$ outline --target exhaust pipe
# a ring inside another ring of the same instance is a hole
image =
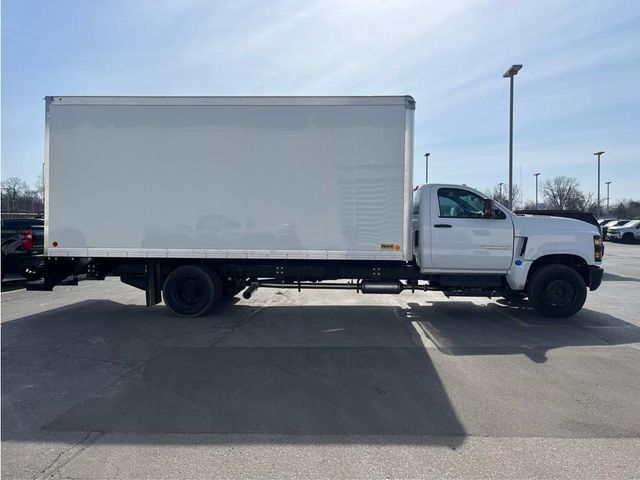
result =
[[[364,294],[400,294],[404,289],[409,289],[413,291],[417,288],[421,290],[427,290],[426,286],[418,286],[417,284],[407,285],[398,280],[381,281],[377,280],[364,280],[359,283],[304,283],[300,282],[294,283],[279,283],[274,280],[253,280],[243,292],[243,298],[248,300],[259,287],[283,289],[294,288],[299,290],[304,289],[343,289],[356,290],[360,291]]]
[[[243,294],[242,294],[244,299],[250,299],[253,293],[257,290],[259,285],[258,282],[252,282],[248,288],[244,290]]]

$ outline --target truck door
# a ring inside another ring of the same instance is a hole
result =
[[[499,272],[506,272],[510,267],[512,260],[514,233],[511,216],[497,208],[495,218],[485,218],[483,210],[484,206],[484,198],[472,191],[459,187],[444,187],[432,188],[431,197],[431,256],[433,268],[441,270],[453,270]]]

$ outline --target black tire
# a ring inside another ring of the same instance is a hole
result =
[[[634,237],[633,233],[625,233],[622,237],[623,244],[624,243],[633,243],[634,239]]]
[[[218,275],[206,268],[195,265],[183,265],[170,272],[163,285],[163,296],[166,306],[178,316],[187,317],[196,317],[204,315],[217,306],[220,301],[222,293],[222,283]]]
[[[586,284],[581,275],[573,268],[563,265],[546,265],[534,272],[529,285],[529,300],[534,309],[546,317],[557,318],[564,318],[575,314],[582,308],[586,299]]]

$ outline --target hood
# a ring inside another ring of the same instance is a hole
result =
[[[516,236],[527,236],[545,234],[569,234],[582,233],[590,235],[600,235],[598,228],[593,225],[583,221],[569,218],[548,216],[532,215],[513,215],[514,228]]]

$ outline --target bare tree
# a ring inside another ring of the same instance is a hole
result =
[[[1,200],[3,213],[18,214],[32,214],[37,215],[43,213],[44,207],[41,184],[38,180],[32,189],[21,179],[17,177],[10,177],[2,182],[2,198]]]
[[[580,193],[576,200],[576,209],[581,211],[593,213],[595,215],[597,215],[597,200],[595,195],[591,192],[587,193],[581,192]]]
[[[14,198],[27,191],[28,188],[26,183],[21,179],[17,177],[10,177],[7,179],[2,181],[2,188],[5,194],[9,197]]]
[[[501,189],[500,185],[496,185],[493,189],[486,190],[484,191],[485,195],[486,195],[502,205],[508,207],[508,186],[503,185]],[[513,199],[514,207],[511,209],[516,209],[520,207],[522,203],[522,198],[521,191],[518,185],[513,184],[512,189],[513,195]]]
[[[579,189],[580,185],[575,177],[558,176],[543,181],[541,186],[546,208],[551,209],[558,209],[562,210],[571,209],[576,209],[583,210],[586,203],[586,199],[584,193]]]
[[[636,200],[626,199],[622,199],[617,205],[613,206],[610,210],[610,214],[617,217],[622,218],[627,218],[631,219],[636,218],[640,218],[640,201]]]
[[[18,199],[28,190],[27,184],[21,179],[17,177],[10,177],[2,181],[2,192],[8,204],[8,210],[15,209],[17,204]]]

